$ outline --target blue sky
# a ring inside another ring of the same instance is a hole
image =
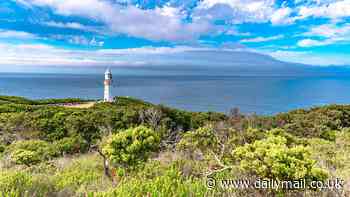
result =
[[[286,1],[276,0],[170,0],[1,0],[0,5],[0,70],[12,66],[40,65],[53,66],[107,66],[181,65],[215,65],[218,61],[224,65],[230,65],[231,58],[226,63],[224,58],[229,52],[244,51],[268,55],[282,61],[324,66],[331,65],[350,65],[350,0],[292,0]]]

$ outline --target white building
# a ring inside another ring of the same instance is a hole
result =
[[[112,87],[112,74],[110,69],[107,69],[105,73],[104,88],[104,102],[113,102],[113,98],[111,93]]]

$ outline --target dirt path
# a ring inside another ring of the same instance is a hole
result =
[[[86,102],[88,103],[73,104],[65,104],[61,105],[64,107],[71,108],[89,108],[93,106],[96,102]]]

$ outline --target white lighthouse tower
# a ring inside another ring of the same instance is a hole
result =
[[[112,74],[110,69],[108,68],[105,72],[104,89],[104,102],[112,102],[113,100],[111,93],[112,87]]]

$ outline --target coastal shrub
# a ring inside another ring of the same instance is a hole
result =
[[[0,105],[0,113],[10,113],[27,112],[31,112],[35,110],[35,107],[31,106],[32,105],[19,104],[15,104],[9,103],[11,104],[4,104]]]
[[[222,129],[221,134],[221,138],[224,138],[226,142],[226,146],[234,147],[242,145],[249,143],[251,143],[257,140],[260,140],[266,137],[267,132],[259,128],[256,128],[248,127],[245,129],[240,129],[236,130],[236,129],[229,126],[228,128]],[[220,128],[219,131],[220,133]]]
[[[207,125],[209,126],[201,127],[193,131],[187,132],[184,134],[181,140],[177,145],[177,148],[180,150],[192,153],[197,149],[202,150],[200,151],[205,152],[208,150],[216,151],[219,147],[219,141],[216,135],[215,136],[215,131],[212,125]]]
[[[338,159],[337,158],[337,154],[336,145],[334,142],[327,140],[318,138],[314,138],[309,140],[310,148],[312,155],[312,157],[318,160],[325,167],[330,169],[333,168],[335,169],[341,167],[343,163],[344,162]]]
[[[345,178],[350,176],[350,133],[347,128],[337,132],[336,133],[336,137],[335,141],[331,141],[317,138],[309,139],[309,142],[313,158],[317,159],[320,164],[332,171],[334,176],[341,177]]]
[[[103,167],[99,158],[95,155],[88,154],[83,156],[77,157],[71,160],[67,163],[59,170],[54,174],[53,178],[54,186],[56,191],[65,191],[67,196],[73,196],[81,193],[80,197],[84,192],[88,191],[88,188],[94,188],[94,190],[102,190],[107,187],[111,187],[111,183],[103,176]]]
[[[13,96],[6,96],[0,95],[0,101],[5,101],[16,104],[31,104],[35,103],[34,101],[27,99],[23,97]]]
[[[266,135],[266,131],[265,133],[263,130],[256,128],[248,127],[247,129],[243,130],[244,131],[240,133],[242,140],[243,138],[243,143],[251,143],[257,140],[263,139]]]
[[[350,106],[346,105],[330,105],[326,106],[312,108],[307,110],[303,109],[294,110],[289,112],[280,114],[274,117],[275,121],[284,122],[278,126],[285,129],[289,132],[297,136],[302,137],[321,137],[322,133],[329,131],[339,130],[345,127],[350,127],[350,120],[349,122],[350,115]]]
[[[54,194],[54,190],[53,185],[51,181],[48,176],[42,175],[37,175],[26,172],[14,170],[4,170],[0,172],[0,196],[33,196],[42,197],[49,196],[49,194]]]
[[[56,156],[58,156],[58,152],[53,145],[41,140],[28,140],[24,141],[18,141],[10,145],[8,151],[12,161],[17,164],[23,164],[28,166],[39,163],[40,162],[45,161]]]
[[[73,136],[76,135],[80,135],[89,145],[90,146],[95,140],[100,138],[101,137],[98,129],[94,119],[92,118],[91,113],[89,113],[82,111],[75,111],[75,112],[71,114],[66,118],[66,122],[65,125],[68,131],[69,135]]]
[[[115,196],[133,196],[137,197],[148,196],[205,196],[207,189],[201,178],[187,177],[182,176],[179,169],[172,165],[166,169],[161,171],[157,171],[159,175],[150,177],[137,174],[132,177],[124,177],[118,185],[118,187],[112,189],[106,192],[102,192],[96,193],[92,196],[100,197]]]
[[[163,106],[159,106],[163,114],[165,114],[165,116],[169,118],[168,125],[166,126],[172,130],[180,129],[185,131],[187,130],[191,130],[192,128],[192,126],[191,113],[181,110],[174,109]]]
[[[320,136],[323,140],[324,139],[331,141],[335,141],[336,139],[336,131],[332,131],[334,130],[330,131],[329,130],[322,132]]]
[[[58,151],[62,154],[68,154],[83,153],[87,151],[88,149],[88,145],[87,143],[81,136],[77,135],[78,136],[68,137],[67,137],[55,142],[56,147]]]
[[[239,164],[241,169],[248,174],[248,175],[266,179],[281,180],[294,180],[305,179],[309,181],[312,180],[325,180],[328,176],[327,172],[315,166],[316,161],[312,159],[309,149],[301,145],[292,147],[287,147],[287,138],[280,136],[275,136],[270,135],[266,139],[258,140],[251,144],[247,144],[237,148],[233,152],[233,156]]]
[[[33,103],[38,105],[51,104],[57,104],[74,103],[81,103],[89,101],[87,100],[76,98],[63,98],[61,99],[45,99],[32,101],[35,102]]]
[[[12,192],[16,191],[17,194],[24,194],[24,193],[32,184],[32,179],[30,175],[24,172],[18,171],[0,171],[0,195],[3,194],[8,194]]]
[[[36,105],[52,104],[67,103],[79,103],[87,101],[88,100],[85,100],[77,98],[72,98],[54,99],[50,99],[32,100],[23,97],[13,96],[6,96],[0,95],[0,103],[3,102],[11,103],[15,104],[19,104]]]
[[[110,162],[114,165],[118,167],[128,168],[132,168],[143,162],[147,160],[151,153],[155,151],[159,148],[160,139],[157,133],[153,130],[144,126],[137,126],[139,127],[131,128],[113,135],[108,139],[107,144],[103,147],[102,151],[108,158]]]
[[[131,107],[129,106],[138,107],[153,107],[154,105],[152,103],[146,102],[142,100],[130,97],[114,97],[114,103],[118,105],[120,107]]]
[[[29,166],[35,164],[36,164],[42,161],[41,157],[42,156],[37,153],[33,151],[20,149],[18,150],[16,150],[11,153],[11,158],[13,162],[20,165],[24,165]]]
[[[308,141],[306,139],[295,136],[290,133],[289,133],[284,129],[280,128],[276,128],[265,132],[264,136],[279,136],[283,137],[287,140],[286,143],[287,146],[290,147],[297,145],[303,145],[307,146],[308,145]],[[264,138],[259,138],[262,139]]]
[[[41,138],[45,139],[46,140],[53,141],[61,139],[66,136],[68,132],[65,126],[65,124],[67,113],[63,112],[48,111],[46,112],[42,110],[36,113],[41,113],[41,115],[46,117],[41,117],[38,122],[39,124],[38,126],[40,131],[42,131],[41,134]]]

